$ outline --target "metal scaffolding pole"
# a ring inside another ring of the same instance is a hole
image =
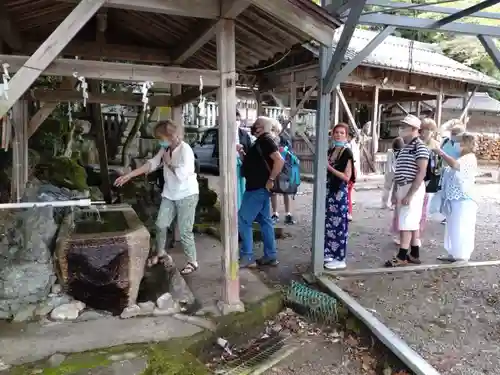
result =
[[[328,139],[330,116],[331,91],[324,91],[324,84],[327,73],[332,57],[333,51],[332,46],[321,45],[319,55],[319,91],[318,104],[316,118],[316,134],[314,172],[313,214],[312,231],[312,270],[314,275],[318,276],[323,272],[324,254],[325,211],[327,163]],[[322,0],[322,6],[324,7],[330,4],[332,0]]]
[[[481,35],[479,35],[478,38],[481,43],[489,55],[492,59],[498,69],[500,70],[500,51],[499,49],[492,38],[487,36]]]

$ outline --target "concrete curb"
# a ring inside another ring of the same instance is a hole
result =
[[[356,301],[347,293],[340,288],[331,280],[325,276],[320,276],[317,281],[326,288],[348,308],[360,321],[364,323],[377,338],[409,368],[417,375],[440,375],[440,373],[411,348],[400,338],[392,331],[369,312]]]
[[[500,265],[500,260],[493,260],[489,261],[461,262],[450,263],[432,264],[410,265],[402,267],[387,267],[363,269],[340,270],[336,271],[329,271],[325,270],[324,273],[333,277],[342,277],[381,274],[403,273],[434,270],[445,269],[451,269],[475,267],[496,266]]]

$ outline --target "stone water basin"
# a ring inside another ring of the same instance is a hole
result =
[[[140,284],[143,277],[150,246],[150,234],[130,205],[110,205],[90,208],[83,210],[74,216],[70,215],[65,218],[61,226],[57,239],[54,259],[59,281],[65,292],[90,307],[96,309],[109,311],[115,314],[120,314],[123,309],[136,303]]]

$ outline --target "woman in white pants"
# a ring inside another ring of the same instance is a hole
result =
[[[460,145],[460,156],[457,160],[450,156],[440,149],[434,150],[444,159],[448,165],[443,173],[442,186],[442,212],[446,217],[446,228],[445,232],[444,245],[447,255],[438,258],[439,260],[451,262],[460,261],[469,261],[475,245],[475,233],[476,219],[478,207],[475,189],[475,182],[478,170],[477,163],[477,159],[474,152],[475,148],[475,139],[473,135],[465,133],[461,136]]]

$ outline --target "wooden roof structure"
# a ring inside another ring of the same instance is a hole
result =
[[[145,98],[134,93],[122,98],[115,93],[103,93],[101,82],[106,80],[122,82],[143,83],[148,87],[150,82],[171,85],[173,97],[162,95],[154,105],[171,105],[174,121],[182,121],[180,103],[200,94],[200,79],[209,90],[216,89],[219,106],[220,135],[221,203],[224,287],[220,307],[223,313],[242,310],[239,296],[237,214],[236,133],[233,128],[236,121],[236,86],[240,76],[259,63],[272,58],[278,53],[286,53],[295,46],[314,40],[324,45],[331,44],[335,30],[342,23],[323,9],[308,0],[7,0],[0,0],[0,64],[9,83],[0,94],[0,117],[3,128],[14,128],[15,141],[12,145],[13,163],[22,167],[13,169],[13,180],[18,202],[27,182],[28,138],[61,101],[83,100],[88,82],[88,101],[96,130],[103,190],[107,203],[112,202],[101,107],[93,103],[106,103],[106,95],[113,94],[115,103],[132,101],[140,105]],[[32,98],[47,103],[28,119],[27,93],[41,75],[70,77],[63,80],[59,88],[31,93]],[[77,92],[72,86],[76,79],[80,80],[81,91]]]
[[[229,5],[221,12],[219,0],[184,0],[182,6],[176,6],[181,2],[173,0],[142,0],[138,2],[127,0],[108,0],[100,11],[86,23],[71,42],[64,48],[60,56],[71,59],[77,56],[81,59],[115,62],[128,62],[211,70],[216,70],[217,66],[215,35],[220,16],[235,18],[236,44],[236,68],[239,73],[290,49],[294,46],[315,39],[320,41],[331,40],[334,29],[341,23],[323,9],[308,0],[282,0],[271,2],[262,0],[248,1],[224,1]],[[70,13],[76,2],[68,0],[0,0],[0,37],[4,43],[4,53],[16,55],[31,55],[41,44]],[[84,68],[73,62],[62,62],[50,65],[47,74],[61,75],[68,70],[68,65],[76,64],[75,69],[85,75]],[[25,60],[12,57],[8,59],[0,55],[0,61],[7,61],[15,71]],[[137,68],[130,80],[142,81],[151,78],[158,81],[159,77],[140,75]],[[204,72],[206,76],[205,86],[212,86],[210,79],[215,78]],[[96,37],[96,29],[101,30],[100,41]],[[103,74],[102,79],[109,79]]]

